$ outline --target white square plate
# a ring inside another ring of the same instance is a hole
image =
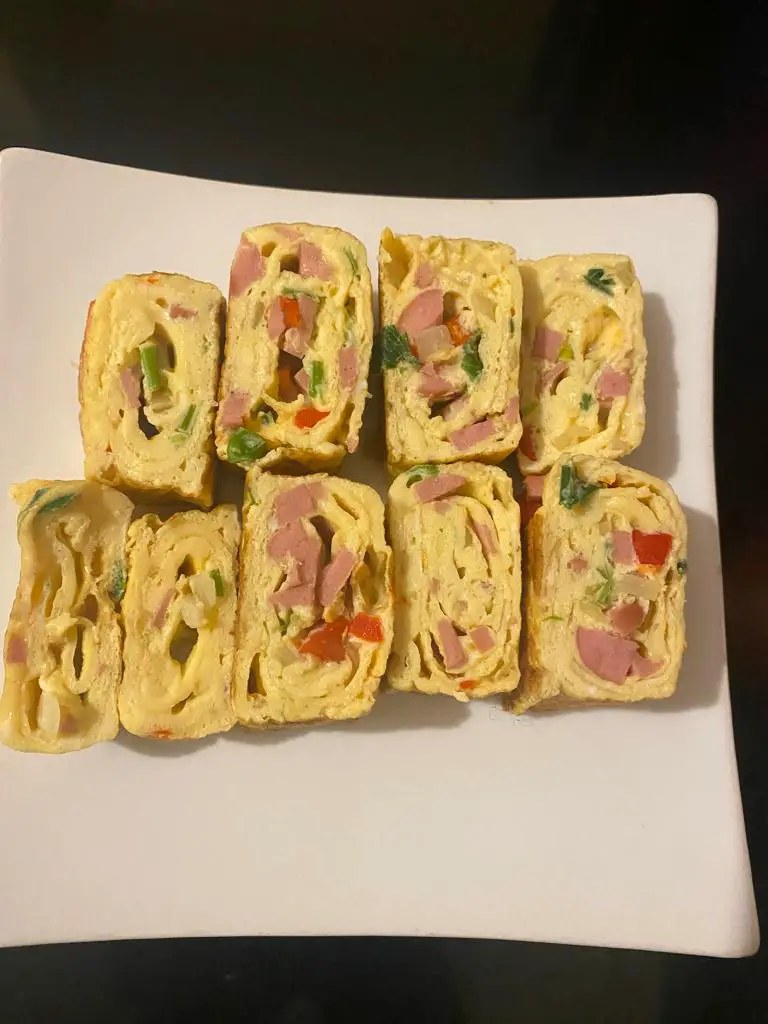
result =
[[[8,150],[0,157],[0,430],[5,438],[0,463],[0,619],[8,614],[16,582],[15,507],[6,495],[9,484],[30,477],[79,477],[83,466],[77,419],[76,369],[87,304],[106,282],[129,271],[174,270],[227,287],[229,264],[242,228],[269,220],[340,224],[363,239],[374,267],[380,229],[497,239],[513,244],[522,257],[591,250],[630,253],[646,292],[646,329],[649,347],[648,430],[633,463],[672,482],[687,512],[690,528],[687,654],[676,697],[659,705],[579,711],[516,719],[491,702],[462,706],[446,698],[384,693],[369,718],[356,724],[259,735],[240,730],[204,743],[171,746],[126,738],[59,759],[0,750],[0,943],[191,935],[377,934],[514,938],[739,956],[757,949],[758,932],[735,762],[726,669],[712,440],[712,346],[717,228],[715,203],[702,195],[539,201],[452,201],[296,192],[189,179],[24,150]],[[342,466],[348,475],[384,483],[380,411],[368,407],[360,452]]]

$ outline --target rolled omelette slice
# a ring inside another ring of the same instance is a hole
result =
[[[20,751],[63,754],[114,738],[118,731],[117,692],[122,670],[122,635],[117,608],[125,588],[125,539],[134,505],[123,494],[94,482],[34,480],[12,488],[12,495],[19,505],[18,532],[21,560],[20,577],[5,638],[5,683],[0,703],[0,741]]]
[[[511,705],[517,714],[535,706],[546,708],[605,702],[622,703],[669,697],[675,690],[686,640],[683,615],[687,540],[686,521],[673,490],[663,481],[614,461],[580,455],[559,459],[544,484],[541,508],[534,514],[527,531],[526,624],[526,661],[523,668],[523,682]]]
[[[356,718],[371,710],[386,666],[392,639],[391,551],[385,540],[383,503],[374,490],[362,484],[320,474],[301,478],[274,476],[253,469],[247,476],[234,684],[235,706],[240,723],[252,727]]]
[[[225,356],[221,379],[215,439],[219,458],[246,467],[256,464],[273,468],[288,459],[312,468],[336,467],[346,452],[356,451],[366,397],[373,333],[371,280],[365,248],[354,236],[338,228],[297,223],[256,226],[243,233],[231,267]]]
[[[518,507],[513,496],[511,481],[501,468],[464,463],[448,466],[422,465],[400,475],[390,488],[388,510],[395,569],[396,616],[393,652],[387,680],[394,689],[448,694],[460,701],[515,689],[519,681],[518,653],[521,621],[521,575]]]
[[[617,458],[637,448],[645,430],[645,399],[646,345],[643,329],[643,294],[631,260],[623,255],[592,254],[555,256],[520,264],[525,292],[520,380],[523,435],[518,451],[519,466],[523,474],[544,474],[562,454],[575,453]]]
[[[223,297],[216,286],[175,274],[127,275],[107,285],[90,305],[81,354],[79,380],[80,424],[85,452],[85,477],[134,490],[179,497],[208,507],[212,503],[213,453],[212,429],[218,374]]]
[[[163,739],[194,739],[228,730],[235,722],[231,691],[237,597],[237,561],[240,532],[236,507],[222,504],[209,512],[191,511],[176,513],[164,522],[151,513],[131,524],[128,539],[128,582],[123,608],[125,631],[124,677],[119,692],[120,723],[132,734]]]
[[[395,234],[387,229],[382,234],[379,253],[379,290],[382,328],[380,339],[384,385],[388,460],[395,470],[423,463],[443,463],[466,459],[499,462],[517,447],[522,432],[518,389],[519,347],[523,292],[514,248],[501,243]]]

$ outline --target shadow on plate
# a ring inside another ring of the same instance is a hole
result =
[[[677,424],[678,412],[678,381],[674,361],[674,348],[675,338],[673,326],[663,298],[659,294],[651,293],[644,296],[644,325],[648,349],[646,384],[646,430],[638,453],[633,453],[625,460],[630,464],[665,479],[671,477],[677,469],[679,458],[679,441]]]
[[[175,758],[193,754],[217,742],[219,735],[212,736],[196,740],[176,740],[172,741],[155,739],[148,737],[139,737],[121,729],[115,741],[119,745],[134,753],[148,756],[166,758]]]

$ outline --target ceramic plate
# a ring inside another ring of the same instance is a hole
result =
[[[0,159],[0,427],[5,438],[0,463],[0,618],[6,619],[17,579],[18,557],[10,483],[32,477],[78,477],[83,472],[76,395],[77,362],[88,301],[111,279],[131,271],[172,270],[227,286],[229,264],[243,227],[267,221],[305,221],[343,226],[366,243],[373,271],[380,229],[489,238],[511,243],[524,258],[563,252],[613,251],[631,254],[645,290],[649,359],[647,436],[631,462],[672,482],[689,520],[688,649],[676,697],[657,704],[513,718],[492,702],[461,705],[447,698],[385,693],[366,721],[257,735],[242,730],[202,743],[167,745],[128,738],[59,758],[0,751],[0,944],[157,936],[360,934],[491,937],[631,947],[737,956],[756,950],[758,934],[733,744],[726,664],[712,438],[712,354],[717,218],[714,200],[701,195],[538,201],[439,200],[298,192],[189,179],[24,150],[8,150]],[[344,475],[386,486],[380,404],[366,410],[361,450],[342,465]]]

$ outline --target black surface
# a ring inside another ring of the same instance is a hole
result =
[[[720,213],[716,378],[716,447],[734,721],[751,856],[763,922],[768,898],[766,631],[768,625],[765,406],[768,135],[768,76],[765,3],[698,4],[553,2],[388,5],[306,2],[274,5],[143,0],[24,3],[0,5],[0,146],[24,145],[162,170],[263,184],[406,194],[523,197],[702,191],[717,197]],[[0,1021],[236,1020],[298,1024],[381,1021],[763,1021],[768,1019],[767,955],[730,962],[650,954],[505,943],[423,940],[240,940],[117,943],[0,951]],[[18,865],[19,882],[43,900],[44,886]]]

